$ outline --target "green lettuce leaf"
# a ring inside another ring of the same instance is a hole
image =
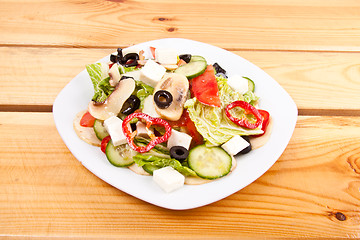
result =
[[[195,98],[190,99],[185,102],[185,108],[188,109],[190,118],[194,123],[199,133],[204,137],[205,143],[208,146],[217,146],[226,142],[236,135],[254,135],[263,133],[260,126],[255,129],[249,129],[238,126],[226,117],[224,108],[232,102],[239,100],[255,103],[258,99],[256,95],[248,92],[243,95],[238,92],[233,91],[227,83],[227,78],[217,77],[219,92],[219,96],[221,100],[221,108],[204,105]],[[245,114],[240,111],[236,112],[234,108],[232,114],[237,115]],[[253,119],[249,119],[251,122]]]
[[[109,73],[109,68],[108,64],[102,63],[93,63],[95,64],[90,64],[86,66],[87,71],[93,84],[94,90],[94,95],[92,99],[92,100],[97,102],[101,102],[105,101],[108,96],[114,91],[114,87],[111,87],[110,83],[109,82],[109,78],[108,71]]]
[[[138,80],[135,80],[136,86],[135,90],[134,91],[133,95],[136,95],[140,100],[140,107],[142,110],[143,106],[143,103],[145,98],[148,96],[153,94],[154,88]]]
[[[138,154],[133,157],[133,158],[136,164],[140,166],[144,166],[145,164],[149,164],[156,167],[161,168],[169,166],[173,167],[176,170],[185,176],[197,176],[195,172],[186,166],[183,166],[178,160],[171,158],[164,158],[151,155]]]

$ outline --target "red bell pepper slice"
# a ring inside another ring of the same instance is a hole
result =
[[[140,153],[142,153],[150,151],[154,146],[163,142],[167,141],[171,134],[171,126],[164,120],[160,118],[155,118],[141,112],[136,112],[127,116],[124,120],[122,124],[122,126],[123,132],[125,136],[130,147],[134,150]],[[134,132],[131,130],[130,121],[135,118],[136,118],[140,120],[141,119],[146,121],[146,128],[148,128],[152,125],[159,125],[164,127],[165,129],[165,134],[160,137],[157,137],[153,134],[150,135],[151,140],[147,146],[141,147],[137,146],[134,142],[134,139],[136,135],[136,129]]]
[[[258,127],[262,122],[262,117],[258,110],[250,104],[244,101],[237,101],[230,103],[225,109],[225,113],[228,118],[233,122],[238,125],[242,127],[245,127],[250,129],[254,129]],[[241,118],[237,118],[231,115],[230,110],[236,107],[240,107],[244,109],[246,113]],[[251,114],[255,116],[257,122],[253,123],[249,122],[248,118],[246,118],[246,114]]]
[[[261,115],[263,120],[262,121],[262,127],[263,133],[259,135],[255,135],[252,137],[259,137],[264,135],[269,124],[270,118],[270,113],[265,110],[259,110],[261,109],[258,110]]]

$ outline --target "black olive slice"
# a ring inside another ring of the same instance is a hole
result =
[[[171,93],[165,90],[158,90],[154,95],[154,101],[157,106],[161,109],[165,109],[169,107],[171,104],[173,100],[173,97]]]
[[[112,55],[114,54],[110,55],[110,61],[114,63],[117,63],[118,61],[118,56],[116,55]]]
[[[119,60],[123,59],[123,57],[122,48],[118,48],[117,50],[118,54],[118,58]]]
[[[188,156],[189,155],[189,151],[184,147],[180,146],[174,146],[170,148],[170,156],[175,159],[180,161],[180,162],[185,160]]]
[[[131,95],[125,102],[121,110],[121,113],[125,115],[128,115],[132,113],[140,107],[140,100],[137,96],[133,95]]]
[[[241,137],[249,143],[249,146],[239,152],[238,154],[245,154],[251,151],[252,149],[251,143],[250,142],[250,138],[247,136],[243,136]]]
[[[183,55],[179,55],[179,58],[183,60],[187,63],[189,63],[191,59],[191,54],[181,54]]]
[[[119,79],[121,80],[123,80],[129,78],[135,79],[133,77],[124,75]]]
[[[127,54],[123,57],[122,62],[123,63],[125,67],[137,66],[138,64],[137,60],[139,60],[139,55],[136,53],[129,53]]]
[[[214,63],[213,66],[217,74],[221,73],[225,75],[226,77],[226,70],[223,69],[218,63]]]

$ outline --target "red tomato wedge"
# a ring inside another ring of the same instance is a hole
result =
[[[189,114],[187,110],[184,110],[182,115],[180,119],[176,121],[168,121],[171,127],[185,127],[187,132],[192,138],[191,148],[192,147],[202,144],[203,143],[203,139],[202,135],[198,132],[194,123],[190,118]]]
[[[112,137],[108,136],[104,138],[101,143],[101,151],[105,153],[106,152],[106,148],[108,143],[111,139],[111,138]]]
[[[193,96],[197,98],[197,100],[204,104],[216,107],[221,107],[220,102],[218,86],[216,81],[214,69],[212,65],[208,65],[207,68],[204,73],[199,76],[192,79],[190,83],[191,87],[191,92]]]
[[[150,47],[150,50],[153,58],[155,58],[155,49],[157,48],[153,47]]]
[[[95,118],[87,111],[82,117],[80,121],[80,125],[83,127],[93,127],[94,123],[96,119],[97,118]]]

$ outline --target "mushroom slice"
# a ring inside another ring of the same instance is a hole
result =
[[[175,73],[171,73],[167,74],[159,81],[154,90],[154,94],[155,93],[160,90],[165,90],[171,93],[173,100],[170,105],[170,106],[164,109],[160,108],[154,103],[156,112],[163,118],[169,120],[174,121],[179,120],[182,114],[183,110],[184,104],[186,100],[189,87],[189,83],[187,79],[184,75]]]
[[[118,65],[117,64],[113,64],[109,71],[109,75],[110,79],[109,81],[110,85],[114,87],[115,86],[116,86],[118,82],[119,82],[121,77],[120,74],[118,67]]]
[[[127,78],[122,80],[117,84],[115,89],[109,96],[103,104],[94,104],[93,100],[89,104],[88,108],[91,115],[97,119],[104,120],[108,118],[113,116],[117,116],[121,109],[124,103],[130,96],[133,92],[135,88],[135,81],[131,78]]]

